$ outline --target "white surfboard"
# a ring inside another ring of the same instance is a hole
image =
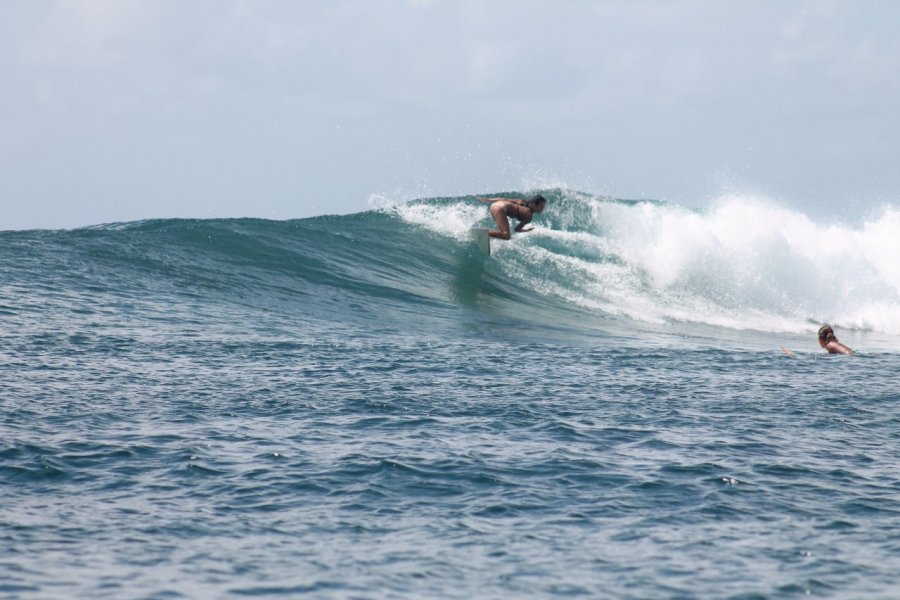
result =
[[[473,242],[485,256],[490,256],[491,252],[490,247],[490,237],[487,228],[473,228],[469,230]]]

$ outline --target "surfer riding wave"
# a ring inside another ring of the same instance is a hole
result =
[[[518,233],[532,231],[533,227],[527,229],[523,227],[531,222],[534,213],[542,212],[546,204],[546,199],[541,195],[536,195],[527,201],[507,198],[492,198],[478,197],[478,201],[491,203],[490,212],[497,225],[498,229],[487,232],[491,237],[509,240],[511,236],[509,221],[510,217],[517,219],[518,223],[513,230]]]

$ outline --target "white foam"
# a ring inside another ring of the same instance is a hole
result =
[[[701,214],[677,207],[646,203],[635,206],[610,204],[600,228],[612,251],[645,277],[651,288],[648,292],[671,296],[675,303],[665,302],[673,318],[688,307],[695,320],[737,327],[805,331],[814,326],[809,321],[827,321],[848,327],[900,333],[900,268],[896,259],[900,254],[900,213],[889,207],[872,220],[857,226],[813,222],[808,216],[761,198],[731,195],[718,200],[709,211]]]

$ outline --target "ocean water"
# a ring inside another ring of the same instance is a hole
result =
[[[429,199],[348,215],[295,220],[155,220],[62,231],[0,231],[0,598],[515,598],[530,597],[677,598],[900,597],[900,211],[888,206],[855,223],[826,222],[763,199],[734,196],[701,211],[658,202],[621,201],[554,188],[533,232],[495,243],[491,258],[480,256],[466,238],[469,227],[489,225],[486,206],[468,198]],[[826,321],[858,355],[830,357],[818,347],[814,332]]]

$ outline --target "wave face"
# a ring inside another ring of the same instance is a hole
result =
[[[827,321],[840,328],[900,336],[900,211],[889,207],[859,225],[818,223],[808,216],[761,199],[728,196],[703,212],[659,202],[617,200],[559,189],[544,191],[549,207],[534,220],[535,230],[506,241],[493,240],[493,257],[482,259],[467,240],[469,227],[491,225],[486,205],[470,197],[421,200],[347,216],[329,216],[281,222],[252,219],[206,220],[154,220],[65,231],[2,232],[0,255],[6,276],[0,291],[0,310],[13,314],[33,304],[131,309],[128,313],[189,319],[196,309],[208,316],[255,312],[348,325],[393,328],[426,318],[432,325],[457,323],[473,311],[535,323],[601,330],[668,327],[737,330],[806,334]]]

